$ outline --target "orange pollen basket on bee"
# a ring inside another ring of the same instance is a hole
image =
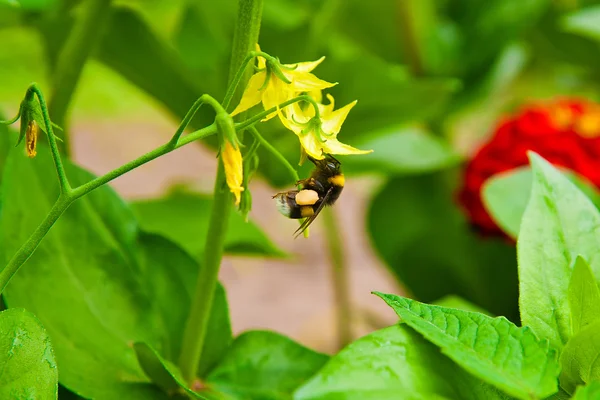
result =
[[[35,120],[31,120],[28,124],[26,132],[26,152],[27,156],[31,158],[35,157],[37,153],[36,150],[37,141],[38,133],[39,128]]]

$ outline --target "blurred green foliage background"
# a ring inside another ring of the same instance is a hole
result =
[[[500,116],[531,100],[572,95],[598,100],[600,85],[600,2],[589,0],[265,0],[260,48],[287,63],[328,57],[315,73],[323,79],[340,83],[330,90],[340,107],[358,98],[339,139],[356,147],[376,150],[372,155],[342,158],[347,175],[377,175],[383,183],[372,196],[365,228],[374,248],[402,284],[421,301],[432,302],[448,294],[459,295],[493,313],[517,319],[517,288],[515,246],[500,239],[481,239],[471,228],[454,200],[464,162],[491,132]],[[235,0],[126,0],[113,2],[111,15],[78,84],[71,117],[153,121],[159,114],[179,121],[197,97],[206,92],[218,98],[224,95],[236,9]],[[70,0],[0,0],[0,110],[5,116],[14,113],[27,85],[36,80],[45,90],[51,86],[58,54],[84,1]],[[299,148],[296,138],[273,119],[260,130],[294,165],[298,162]],[[293,182],[270,154],[260,149],[260,174],[274,187],[289,187]],[[262,239],[249,247],[265,254],[277,255],[278,250]],[[197,129],[211,122],[211,112],[204,110],[192,123]],[[138,205],[138,211],[169,206],[163,199],[157,204]],[[156,229],[177,242],[177,232],[168,232],[168,223]],[[231,246],[248,249],[243,240]],[[299,173],[308,174],[308,164]]]

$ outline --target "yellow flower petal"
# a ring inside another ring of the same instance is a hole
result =
[[[261,69],[265,69],[266,67],[266,62],[264,58],[259,56],[257,59],[258,68]],[[257,43],[255,47],[257,52],[261,52],[261,49],[258,43]]]
[[[284,67],[293,68],[293,71],[302,72],[310,72],[316,68],[325,58],[325,55],[318,60],[310,62],[302,62],[295,64],[285,64]]]
[[[257,104],[261,101],[262,93],[260,90],[263,85],[266,78],[266,72],[262,71],[255,74],[251,77],[245,89],[239,104],[231,114],[233,116],[238,114],[249,109]]]
[[[314,108],[309,104],[306,110],[303,110],[299,102],[297,102],[285,108],[287,119],[298,124],[303,124],[308,122],[314,115]],[[302,130],[304,128],[297,127],[298,130]]]
[[[289,86],[289,90],[296,92],[308,92],[316,90],[320,90],[328,88],[336,85],[338,83],[332,83],[322,80],[318,78],[314,75],[310,73],[291,71],[282,70],[284,76],[292,83]]]
[[[351,109],[356,105],[357,101],[355,101],[335,111],[331,112],[327,115],[321,117],[322,123],[322,129],[326,134],[333,135],[337,135],[340,130],[342,125]]]
[[[348,155],[357,154],[365,154],[372,153],[374,150],[363,150],[357,149],[353,147],[340,142],[336,139],[328,139],[323,145],[323,152],[330,154]]]
[[[322,104],[318,104],[321,116],[325,118],[332,113],[334,109],[335,103],[333,96],[329,94],[325,95],[329,101],[329,104],[327,105]]]
[[[292,118],[290,118],[288,113],[285,117],[282,111],[282,110],[278,108],[277,113],[283,125],[288,129],[297,134],[301,131],[301,128],[294,122]],[[291,106],[286,108],[286,109],[291,107]]]
[[[323,150],[323,143],[319,141],[314,132],[309,132],[305,134],[299,134],[298,136],[302,147],[307,154],[315,159],[324,159]]]
[[[267,87],[262,94],[262,103],[265,110],[275,107],[291,98],[293,94],[288,91],[285,83],[281,81],[276,77],[273,74],[270,79]],[[262,121],[268,120],[276,116],[278,112],[273,112],[263,119]]]
[[[321,103],[323,98],[321,90],[315,90],[307,92],[307,95],[313,98],[317,103]]]
[[[243,166],[241,153],[239,149],[235,149],[229,141],[225,141],[221,156],[225,171],[227,185],[235,197],[235,204],[239,205],[241,198],[241,192],[245,189],[242,187],[243,179]]]

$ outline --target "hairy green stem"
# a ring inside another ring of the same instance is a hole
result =
[[[332,268],[332,274],[331,279],[337,313],[337,322],[338,344],[339,348],[342,348],[352,341],[351,314],[351,306],[349,290],[349,276],[343,249],[343,242],[340,233],[341,231],[333,209],[327,206],[322,212],[325,229],[325,236],[327,239],[327,244],[330,255]]]
[[[262,137],[256,128],[253,126],[249,128],[251,133],[259,143],[263,146],[277,158],[285,167],[290,173],[294,180],[294,182],[298,182],[300,179],[296,170],[281,153],[266,140]]]
[[[232,198],[225,186],[225,175],[222,161],[219,157],[214,193],[214,199],[206,239],[205,250],[201,268],[198,277],[189,315],[186,323],[179,363],[183,377],[190,385],[197,377],[197,372],[201,359],[216,286],[222,257],[227,226],[232,207]],[[248,57],[249,53],[253,51],[258,39],[262,14],[263,0],[239,0],[238,18],[233,41],[229,78],[229,86],[233,85],[239,68],[244,70],[235,86],[245,87],[250,77],[251,71],[245,68],[244,62]],[[234,94],[227,98],[228,103],[237,94],[238,99],[241,90],[232,89]],[[238,133],[250,125],[241,127],[239,123],[235,128]]]
[[[82,10],[82,14],[75,24],[59,56],[53,78],[49,104],[50,114],[55,123],[64,129],[63,148],[65,154],[69,155],[69,139],[65,125],[69,106],[86,61],[93,50],[101,35],[110,11],[111,0],[89,0]]]

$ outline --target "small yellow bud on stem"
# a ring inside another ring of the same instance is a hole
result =
[[[37,141],[39,129],[38,125],[35,120],[31,119],[28,123],[26,131],[26,153],[29,158],[35,157],[37,153],[36,150]]]

